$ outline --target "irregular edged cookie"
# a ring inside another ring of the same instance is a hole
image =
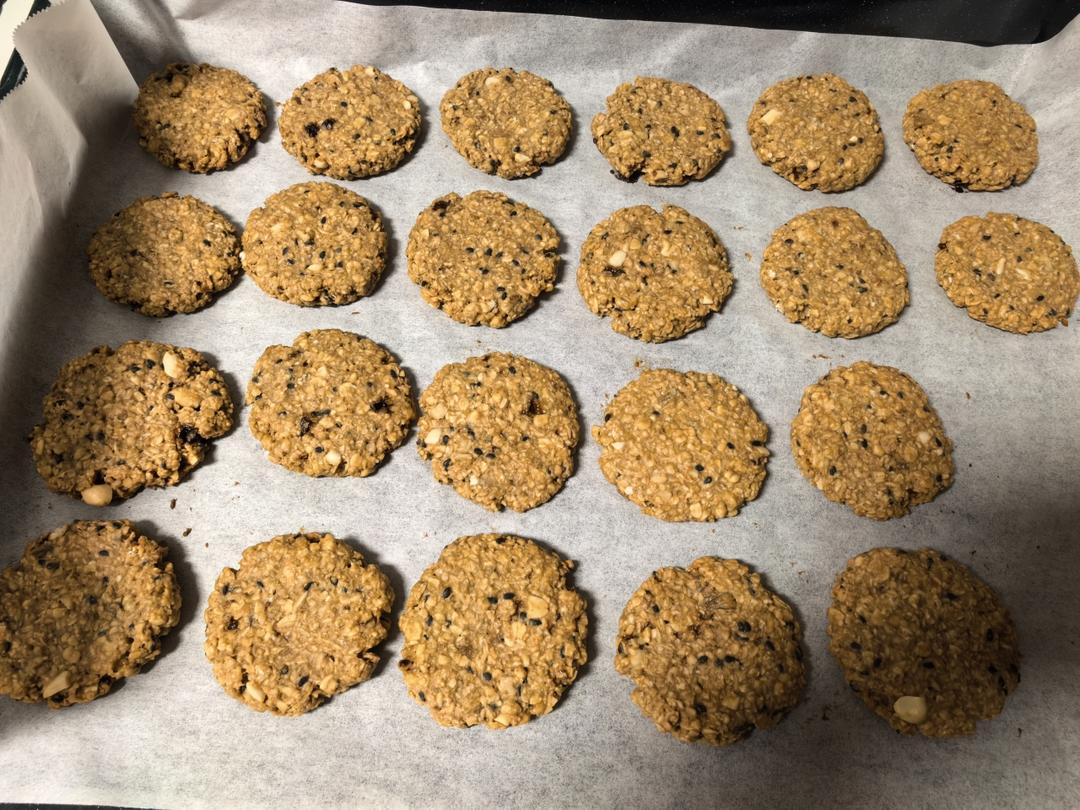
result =
[[[476,169],[510,179],[537,174],[543,165],[554,163],[564,153],[571,131],[572,113],[569,105],[548,80],[527,71],[517,71],[511,68],[497,69],[488,67],[466,74],[444,95],[440,107],[442,126],[457,151]]]
[[[279,124],[283,147],[313,174],[324,174],[338,179],[352,180],[384,173],[393,169],[413,150],[421,124],[419,99],[405,85],[373,67],[358,64],[342,72],[333,68],[316,76],[296,89],[282,108]]]
[[[1023,334],[1051,329],[1059,324],[1066,325],[1080,291],[1080,273],[1070,247],[1048,227],[1013,214],[989,213],[985,217],[967,216],[949,225],[942,233],[936,256],[937,280],[955,306],[966,308],[970,317],[1006,331]]]
[[[0,693],[22,702],[47,702],[53,709],[86,702],[105,695],[117,680],[136,674],[160,653],[159,639],[178,623],[181,597],[165,547],[139,534],[128,521],[75,521],[29,543],[19,561],[0,572]]]
[[[178,484],[202,459],[210,440],[224,435],[233,425],[233,405],[221,374],[193,349],[146,341],[128,341],[114,350],[102,345],[64,365],[43,402],[43,421],[31,432],[30,441],[37,470],[52,491],[80,496],[87,505],[104,506],[116,498],[127,498],[143,488]]]
[[[504,353],[491,353],[444,366],[421,396],[417,447],[421,458],[429,462],[438,482],[452,485],[459,494],[493,511],[509,508],[523,513],[552,499],[574,470],[574,452],[579,438],[578,414],[570,389],[559,373],[526,358]]]
[[[773,304],[788,320],[831,337],[855,338],[877,332],[896,321],[909,300],[906,270],[889,241],[855,211],[848,208],[824,207],[801,214],[776,230],[764,253],[760,274],[761,283]]]
[[[133,114],[140,145],[163,164],[195,173],[206,173],[221,169],[242,159],[266,126],[267,120],[262,94],[250,80],[238,72],[205,64],[172,63],[149,76],[140,87]]]
[[[1025,182],[1038,164],[1038,142],[1035,122],[1022,105],[1012,99],[998,85],[984,81],[962,80],[923,89],[910,100],[903,121],[904,139],[925,171],[960,191],[995,191]]]
[[[443,726],[466,727],[482,723],[495,730],[528,722],[551,711],[586,660],[587,619],[584,599],[566,582],[575,564],[527,539],[511,535],[487,534],[461,537],[444,548],[438,560],[427,569],[412,588],[399,623],[405,642],[399,663],[410,696],[428,708],[435,720]]]
[[[206,626],[205,654],[213,666],[214,676],[228,694],[254,710],[294,716],[308,712],[330,698],[370,678],[380,658],[373,650],[387,635],[388,615],[395,597],[386,575],[357,551],[330,534],[308,533],[282,535],[244,549],[237,569],[224,568],[216,581],[204,614]]]
[[[913,507],[931,501],[951,485],[954,473],[952,444],[922,388],[910,376],[894,368],[861,361],[851,366],[836,368],[805,390],[791,429],[792,450],[801,472],[830,500],[848,505],[857,515],[882,520],[903,516]]]
[[[876,111],[865,94],[834,74],[819,74],[786,79],[767,88],[756,101],[747,123],[753,149],[762,163],[801,189],[840,193],[864,183],[880,163],[884,150],[884,140]]]
[[[116,214],[96,230],[88,246],[89,272],[94,283],[109,300],[128,305],[145,315],[160,317],[178,312],[190,313],[209,305],[215,294],[228,288],[240,271],[240,241],[234,227],[224,215],[195,197],[167,193],[157,197],[141,198]]]
[[[620,85],[607,100],[606,111],[597,113],[592,122],[591,130],[594,143],[611,165],[613,173],[622,180],[634,181],[640,176],[651,186],[680,186],[692,179],[702,180],[721,162],[733,145],[726,126],[724,111],[716,101],[694,86],[661,78],[636,77],[634,82]]]
[[[616,671],[634,681],[633,701],[658,728],[685,742],[703,741],[716,746],[726,746],[748,737],[755,729],[769,729],[778,723],[799,701],[806,683],[801,644],[801,629],[790,607],[763,585],[759,575],[737,561],[702,556],[686,568],[670,567],[657,570],[635,591],[621,615],[617,640]]]
[[[439,198],[420,214],[410,234],[406,250],[409,277],[418,285],[425,300],[460,323],[501,328],[521,317],[531,308],[540,294],[554,289],[559,260],[560,238],[555,229],[541,213],[500,193],[476,190],[464,197],[452,193]]]
[[[736,515],[743,504],[756,498],[766,476],[768,430],[743,393],[717,375],[668,369],[649,369],[619,391],[605,409],[603,424],[593,427],[593,436],[601,447],[600,468],[621,494],[639,506],[644,513],[669,521],[711,521]]]
[[[319,306],[350,303],[372,292],[385,267],[388,237],[379,214],[362,196],[330,182],[307,182],[291,186],[272,195],[249,215],[243,235],[243,263],[246,272],[264,292],[280,300],[303,306]]]
[[[610,317],[613,330],[631,337],[651,342],[661,342],[677,338],[702,327],[707,316],[720,309],[733,286],[725,249],[708,225],[679,207],[666,205],[659,212],[647,205],[620,209],[593,228],[582,247],[577,283],[585,301],[594,314]]]
[[[913,552],[893,548],[877,548],[852,558],[836,580],[828,620],[830,650],[844,671],[845,679],[866,705],[899,732],[937,738],[974,733],[977,721],[993,718],[1002,711],[1006,697],[1020,684],[1019,655],[1013,623],[994,592],[967,568],[928,548]]]
[[[353,333],[334,329],[308,331],[298,336],[291,346],[275,345],[268,347],[258,359],[245,397],[250,409],[249,429],[269,453],[271,460],[291,470],[313,476],[369,476],[390,452],[403,442],[416,415],[411,387],[406,375],[390,353],[376,343]]]

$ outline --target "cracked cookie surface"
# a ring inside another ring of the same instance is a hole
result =
[[[515,535],[486,534],[459,538],[447,546],[411,589],[399,623],[405,641],[399,663],[410,697],[427,707],[434,719],[443,726],[466,727],[481,724],[497,730],[524,723],[551,712],[586,660],[587,618],[584,599],[566,581],[575,564],[529,540]]]
[[[0,693],[24,702],[44,702],[56,709],[104,696],[116,681],[136,674],[160,654],[160,638],[178,623],[181,597],[165,547],[138,533],[128,521],[75,521],[30,542],[19,560],[0,572]]]
[[[929,548],[911,552],[894,548],[876,548],[852,558],[837,578],[828,615],[829,648],[852,689],[869,708],[901,733],[945,737],[974,733],[977,721],[990,719],[1002,712],[1007,696],[1020,684],[1019,655],[1014,625],[995,593],[966,567]]]
[[[224,568],[218,577],[204,613],[206,628],[205,655],[212,665],[215,678],[230,696],[255,710],[290,716],[302,714],[371,677],[380,657],[372,649],[384,640],[395,595],[385,574],[373,563],[365,562],[363,555],[329,533],[285,534],[244,549],[238,568]]]
[[[800,700],[806,681],[801,644],[801,629],[790,607],[763,584],[759,575],[737,561],[703,556],[686,568],[669,567],[656,570],[630,598],[619,621],[615,670],[634,681],[633,701],[659,729],[685,742],[703,741],[714,746],[727,746],[777,724]]]

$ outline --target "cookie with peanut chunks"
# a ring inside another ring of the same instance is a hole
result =
[[[764,252],[760,273],[761,284],[776,308],[790,321],[832,337],[855,338],[877,332],[896,321],[909,299],[906,269],[885,236],[851,208],[823,207],[800,214],[776,230]]]
[[[1019,656],[1014,625],[994,591],[964,566],[931,549],[909,551],[893,548],[876,548],[852,558],[836,579],[828,612],[829,650],[842,668],[846,680],[863,702],[898,732],[933,737],[948,737],[975,733],[977,721],[994,718],[1002,711],[1007,697],[1020,684]]]
[[[637,77],[633,82],[620,85],[607,99],[606,109],[596,114],[591,125],[593,142],[612,167],[612,173],[620,179],[632,182],[640,177],[651,186],[679,186],[692,180],[702,180],[718,166],[732,147],[724,111],[716,101],[695,86],[655,77]]]
[[[512,535],[486,534],[459,538],[444,548],[438,560],[426,569],[411,590],[399,623],[405,641],[399,663],[410,697],[424,705],[439,724],[456,728],[482,724],[497,730],[525,723],[552,711],[587,659],[585,601],[566,580],[575,565],[528,539]]]
[[[267,125],[267,118],[262,94],[250,80],[236,71],[205,64],[172,63],[148,77],[140,86],[133,113],[134,122],[141,146],[165,165],[194,173],[207,173],[224,168],[242,159]]]
[[[638,505],[643,513],[668,521],[711,521],[736,515],[743,505],[757,497],[766,476],[768,428],[739,389],[715,374],[649,368],[617,393],[605,409],[602,423],[591,430],[601,448],[600,468],[622,495]]]
[[[926,172],[959,191],[997,191],[1025,182],[1038,164],[1038,141],[1035,121],[1023,106],[1008,95],[997,85],[988,81],[960,80],[923,89],[910,100],[903,119],[903,137],[919,163]]]
[[[293,185],[268,197],[262,206],[250,213],[243,234],[243,264],[246,272],[264,292],[282,301],[302,306],[319,306],[351,303],[372,292],[385,268],[388,238],[380,215],[365,198],[350,190],[329,182],[307,182]]]
[[[582,247],[577,279],[582,298],[595,314],[609,317],[613,330],[630,337],[650,342],[661,342],[678,338],[701,327],[710,313],[719,311],[734,286],[725,249],[709,226],[678,206],[664,205],[661,211],[643,205],[620,209],[593,228]]]
[[[96,230],[87,248],[90,277],[101,293],[114,302],[128,305],[142,314],[157,317],[194,312],[208,306],[217,294],[230,286],[241,270],[240,240],[232,223],[213,207],[194,197],[168,193],[155,197],[141,198],[116,214]]]
[[[756,730],[772,728],[800,701],[806,681],[801,644],[801,629],[791,607],[762,583],[760,576],[736,560],[705,557],[694,560],[687,568],[669,567],[655,571],[630,598],[619,621],[615,670],[634,681],[633,701],[658,728],[684,742],[702,741],[715,746],[726,746],[744,739]]]
[[[206,629],[205,655],[213,667],[214,677],[229,695],[253,710],[288,716],[304,714],[334,696],[370,678],[380,658],[373,649],[385,639],[394,594],[388,579],[376,565],[365,561],[361,553],[328,533],[285,534],[244,549],[238,568],[223,568],[211,593],[204,614]]]
[[[506,508],[523,512],[549,501],[562,487],[574,469],[574,454],[579,438],[578,412],[568,385],[556,371],[523,357],[505,353],[491,353],[444,366],[421,396],[417,446],[420,457],[429,463],[437,481],[452,485],[460,495],[494,512]]]
[[[884,153],[884,139],[876,111],[865,94],[840,77],[829,73],[794,77],[780,81],[766,89],[755,102],[747,122],[752,147],[761,162],[799,188],[827,192],[841,192],[863,184],[879,165]]]
[[[882,521],[906,515],[913,507],[933,500],[953,483],[954,469],[951,443],[923,388],[906,374],[895,368],[861,361],[849,366],[836,368],[804,391],[799,411],[791,425],[791,443],[796,462],[805,477],[831,501],[845,504],[857,514]]]
[[[160,654],[160,638],[179,622],[181,596],[164,546],[138,533],[129,521],[76,521],[29,542],[19,560],[0,572],[0,693],[22,702],[46,702],[53,709],[93,700],[108,693],[116,681],[137,674]]]
[[[566,149],[572,125],[571,107],[549,81],[528,71],[487,67],[464,75],[443,97],[440,106],[442,127],[457,151],[476,169],[508,179],[530,176],[540,172],[542,166],[554,163]]]
[[[325,175],[342,180],[353,180],[381,174],[392,170],[414,149],[421,122],[419,99],[408,87],[372,66],[356,65],[344,71],[331,68],[298,87],[282,108],[279,123],[283,147],[314,175]]]
[[[250,410],[249,427],[274,462],[296,472],[312,476],[368,476],[404,440],[416,415],[411,386],[405,373],[388,351],[374,341],[334,328],[301,333],[290,346],[274,345],[265,349],[256,364],[245,397]]]
[[[1002,330],[1022,334],[1045,331],[1067,323],[1080,293],[1080,271],[1071,248],[1051,229],[1037,222],[1008,213],[989,213],[985,217],[967,216],[946,227],[941,236],[935,262],[937,280],[954,305],[966,309],[970,317]]]
[[[128,341],[114,350],[104,344],[64,365],[43,402],[43,420],[31,432],[30,443],[37,471],[52,491],[80,497],[87,505],[104,506],[116,499],[127,498],[144,488],[176,485],[202,461],[209,443],[232,429],[234,408],[223,377],[197,350],[148,341]]]

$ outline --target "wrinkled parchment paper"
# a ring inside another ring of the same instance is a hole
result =
[[[4,219],[0,311],[4,318],[0,446],[0,565],[14,561],[28,539],[78,517],[126,517],[169,546],[185,595],[182,622],[151,669],[97,702],[57,712],[0,699],[0,800],[90,802],[168,806],[876,806],[1075,806],[1080,803],[1080,712],[1077,708],[1080,614],[1075,572],[1080,561],[1080,324],[1025,338],[990,329],[953,307],[934,281],[933,256],[942,227],[964,215],[1007,210],[1044,222],[1080,248],[1075,177],[1080,160],[1080,23],[1043,45],[981,48],[946,43],[684,25],[304,2],[97,2],[97,11],[136,81],[168,60],[206,61],[242,70],[275,102],[327,67],[373,63],[409,85],[424,101],[425,133],[413,157],[390,175],[346,184],[379,206],[392,232],[392,266],[373,295],[349,306],[306,310],[273,300],[244,278],[205,312],[157,321],[104,300],[88,280],[83,249],[95,226],[136,197],[172,190],[198,195],[239,223],[270,193],[310,177],[282,148],[274,125],[241,165],[207,177],[166,169],[138,148],[125,109],[135,91],[83,0],[71,0],[23,27],[18,44],[30,64],[30,82],[0,107]],[[585,427],[599,420],[605,402],[645,364],[718,372],[744,390],[771,428],[769,476],[761,496],[736,517],[713,524],[668,524],[642,515],[602,478],[591,438],[580,447],[578,470],[555,500],[526,514],[490,514],[435,481],[409,445],[368,479],[312,480],[273,465],[241,421],[185,483],[97,511],[47,490],[35,473],[24,437],[40,415],[40,402],[61,363],[99,344],[151,338],[199,348],[225,372],[237,401],[262,348],[316,327],[341,327],[372,337],[397,354],[421,390],[443,364],[492,349],[521,353],[561,371],[574,388]],[[252,543],[304,527],[348,538],[390,573],[401,605],[408,588],[447,542],[462,534],[504,530],[535,538],[580,563],[574,580],[590,602],[590,662],[554,713],[509,732],[442,730],[408,697],[395,665],[402,638],[393,630],[374,678],[301,719],[256,714],[223,694],[203,656],[201,611],[216,575]],[[1024,655],[1023,682],[1001,715],[964,740],[935,741],[897,736],[851,694],[826,647],[825,612],[833,579],[849,557],[875,545],[931,545],[964,562],[995,587],[1016,618]],[[726,750],[684,745],[656,731],[629,700],[630,685],[612,667],[617,620],[628,596],[652,570],[707,554],[737,557],[756,567],[802,616],[811,677],[804,701],[779,727]],[[787,435],[803,389],[834,366],[859,359],[897,365],[924,385],[956,445],[957,483],[941,497],[904,518],[877,524],[828,502],[798,473]],[[461,326],[424,303],[405,272],[404,243],[416,214],[438,195],[481,188],[498,189],[546,213],[565,239],[560,286],[533,313],[503,331]],[[685,339],[657,346],[631,341],[588,312],[574,285],[577,254],[590,227],[619,206],[680,204],[710,223],[728,248],[737,282],[724,311]],[[770,231],[800,211],[830,203],[855,207],[890,239],[910,272],[911,304],[895,326],[852,342],[812,334],[775,313],[756,277]],[[867,92],[880,114],[888,145],[884,165],[865,186],[840,195],[801,192],[757,163],[744,128],[756,94],[780,77],[834,70]],[[1039,124],[1041,165],[1025,186],[996,194],[959,194],[922,172],[900,138],[906,100],[925,85],[962,77],[994,80],[1027,106]],[[617,84],[641,73],[693,82],[719,100],[729,116],[735,151],[708,180],[672,190],[617,182],[589,140],[588,123]],[[567,157],[535,178],[511,182],[480,174],[455,153],[438,125],[438,100],[462,73],[489,64],[529,69],[550,78],[575,109],[576,131]]]

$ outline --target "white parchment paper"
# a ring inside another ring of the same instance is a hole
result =
[[[272,300],[245,278],[204,312],[157,321],[104,300],[88,279],[83,250],[95,226],[137,197],[173,190],[198,195],[239,223],[270,193],[310,177],[282,148],[274,125],[238,167],[206,177],[166,169],[138,148],[125,108],[134,86],[121,74],[88,67],[113,64],[83,0],[71,0],[23,27],[21,38],[53,44],[30,58],[30,83],[55,75],[77,89],[28,130],[49,149],[27,159],[3,123],[15,99],[0,105],[5,214],[0,316],[4,316],[0,446],[0,565],[14,561],[28,539],[78,517],[124,516],[169,545],[185,597],[183,616],[158,662],[102,700],[58,712],[0,699],[0,800],[94,802],[164,806],[685,806],[1067,807],[1080,805],[1080,712],[1077,707],[1080,612],[1075,573],[1080,559],[1080,324],[1025,338],[990,329],[953,307],[934,281],[933,256],[942,227],[964,215],[1008,210],[1043,222],[1080,247],[1075,168],[1080,164],[1080,23],[1043,45],[982,48],[937,42],[636,22],[302,2],[97,2],[97,9],[135,80],[169,60],[205,61],[242,70],[275,102],[327,67],[372,63],[408,84],[424,102],[425,132],[413,157],[390,175],[346,184],[379,206],[392,233],[392,266],[374,294],[351,306],[306,310]],[[717,372],[744,390],[772,430],[767,486],[737,517],[714,524],[668,524],[642,515],[601,477],[592,439],[584,440],[576,473],[553,501],[526,514],[491,514],[438,484],[408,444],[369,479],[312,480],[274,466],[248,432],[245,417],[180,487],[149,491],[100,512],[48,491],[36,475],[25,440],[58,367],[98,344],[148,338],[197,347],[225,371],[237,402],[262,348],[320,326],[364,333],[393,350],[423,389],[441,365],[489,350],[515,351],[558,369],[574,387],[586,428],[599,419],[605,402],[645,364]],[[303,527],[347,537],[389,572],[401,603],[408,588],[448,541],[467,533],[508,530],[538,539],[580,563],[574,581],[590,601],[590,662],[554,713],[509,732],[442,730],[408,697],[395,665],[401,640],[396,628],[381,649],[384,662],[373,679],[297,720],[256,714],[223,694],[203,656],[201,610],[219,569],[235,564],[244,546]],[[833,580],[847,558],[876,545],[933,546],[966,563],[995,587],[1016,618],[1024,655],[1023,682],[1000,716],[969,738],[941,742],[897,736],[851,694],[826,648],[825,613]],[[629,595],[652,570],[706,554],[736,557],[756,567],[801,614],[810,669],[806,699],[779,727],[726,750],[687,746],[659,733],[629,700],[630,685],[611,666],[618,617]],[[860,359],[899,366],[924,385],[956,445],[957,481],[947,493],[905,518],[877,524],[827,501],[797,472],[787,434],[803,389],[833,367]],[[709,221],[728,248],[737,282],[723,312],[683,340],[657,346],[631,341],[588,312],[573,282],[578,251],[590,227],[617,207],[671,202]],[[497,189],[546,213],[565,239],[560,285],[533,313],[503,331],[461,326],[424,303],[405,272],[403,246],[416,214],[437,195]],[[775,312],[756,280],[761,253],[773,229],[804,209],[831,204],[855,207],[890,239],[910,273],[911,306],[881,334],[851,342],[814,335]],[[757,93],[786,75],[836,70],[870,95],[886,134],[886,161],[866,185],[841,195],[802,192],[757,163],[744,124]],[[925,85],[960,78],[993,79],[1028,107],[1039,125],[1041,165],[1024,186],[996,194],[959,194],[922,172],[901,139],[901,119],[908,98]],[[590,142],[588,123],[617,84],[641,74],[693,82],[718,100],[728,113],[735,150],[709,179],[671,190],[618,182]],[[488,64],[529,69],[550,78],[575,109],[576,131],[567,157],[535,178],[510,182],[478,173],[456,154],[438,125],[438,100],[462,73]],[[15,230],[5,216],[33,178],[47,181],[49,204],[24,210]],[[64,104],[89,110],[65,119]]]

